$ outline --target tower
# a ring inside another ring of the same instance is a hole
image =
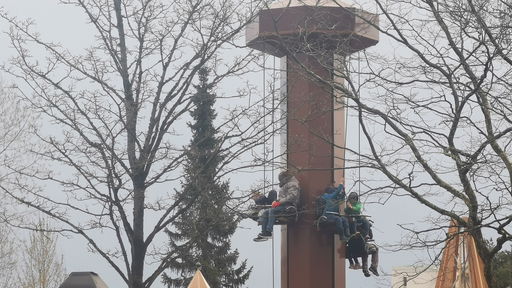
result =
[[[272,3],[268,8],[260,11],[256,20],[248,26],[246,33],[247,46],[281,58],[282,82],[281,91],[286,99],[282,110],[286,111],[286,131],[285,135],[286,153],[288,168],[297,168],[302,190],[301,200],[304,206],[304,212],[297,223],[282,227],[281,258],[281,288],[301,288],[322,287],[345,288],[345,261],[341,242],[330,234],[319,233],[313,225],[314,217],[314,200],[329,185],[334,181],[340,182],[344,179],[345,115],[344,105],[340,101],[342,95],[335,95],[331,83],[343,84],[339,74],[344,64],[345,57],[350,54],[376,44],[378,40],[378,16],[338,1],[285,0]]]

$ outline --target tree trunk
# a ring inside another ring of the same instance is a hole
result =
[[[132,278],[131,279],[130,288],[143,288],[143,279],[144,263],[146,251],[144,240],[144,202],[145,194],[144,188],[136,184],[134,189],[133,226],[132,258],[131,271]]]

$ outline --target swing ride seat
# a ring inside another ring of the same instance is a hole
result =
[[[317,231],[318,231],[322,230],[327,232],[334,233],[335,231],[335,223],[333,222],[328,222],[326,218],[322,217],[320,217],[314,221],[313,224],[317,229]],[[358,215],[342,215],[338,214],[338,216],[345,217],[349,221],[356,221],[357,218],[363,217],[367,219],[371,217],[370,215],[366,215],[362,214]],[[356,225],[360,226],[360,223],[356,222]],[[369,220],[370,224],[374,221]]]
[[[318,231],[322,230],[331,233],[331,232],[334,233],[335,231],[335,223],[333,222],[329,222],[325,216],[320,216],[320,217],[316,219],[313,223],[317,230]],[[338,213],[338,216],[342,216],[344,215],[339,215]]]
[[[347,220],[356,220],[360,218],[365,218],[369,220],[367,221],[371,221],[367,218],[371,218],[371,215],[363,214],[350,214],[346,215],[341,215],[347,218]]]
[[[297,207],[292,205],[288,205],[285,210],[280,213],[276,215],[276,221],[274,225],[286,225],[292,223],[298,222],[298,217],[299,215]],[[259,215],[261,211],[271,208],[271,205],[255,205],[250,208],[250,212],[246,215],[253,220],[258,222],[258,226],[262,224],[259,222]]]
[[[356,220],[363,219],[364,219],[368,221],[371,227],[373,222],[373,221],[369,219],[372,216],[364,214],[360,214],[354,215],[350,214],[348,215],[344,215],[347,219],[349,223],[354,222],[356,223],[356,227],[360,226],[361,224],[361,222]]]

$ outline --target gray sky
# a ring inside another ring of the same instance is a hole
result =
[[[85,24],[85,18],[79,11],[68,6],[58,5],[56,0],[0,0],[0,6],[12,15],[24,18],[33,18],[36,22],[37,31],[48,40],[59,42],[73,51],[79,51],[90,44],[93,40],[91,31]],[[413,252],[397,252],[393,253],[386,251],[387,244],[399,241],[403,234],[396,224],[415,220],[412,215],[419,216],[422,209],[410,199],[400,198],[389,201],[385,206],[366,203],[366,209],[365,214],[370,214],[375,223],[374,230],[376,242],[381,246],[381,268],[388,274],[393,266],[401,266],[413,263],[416,259]],[[272,265],[276,268],[275,287],[279,287],[279,236],[274,241],[274,262],[272,262],[272,242],[256,243],[251,240],[258,233],[259,229],[254,222],[248,220],[242,222],[239,229],[233,238],[234,247],[239,249],[242,259],[247,258],[249,265],[255,266],[252,275],[247,287],[255,288],[262,287],[272,287],[271,281]],[[96,271],[111,288],[124,286],[115,272],[107,265],[105,261],[87,251],[84,240],[76,237],[71,239],[60,238],[60,248],[64,256],[67,272],[78,271]],[[383,283],[382,287],[390,287],[390,278],[381,276],[378,283],[374,277],[369,279],[364,277],[360,271],[347,270],[347,287],[356,288],[361,287],[377,287],[379,283]],[[357,147],[357,124],[351,116],[348,131],[349,147]],[[3,33],[0,37],[0,46],[1,50],[0,61],[5,62],[12,53],[8,48],[9,44]],[[233,179],[232,188],[257,179],[246,179],[242,181]],[[358,178],[356,171],[352,171],[347,178],[347,187],[351,187],[350,179]],[[162,283],[156,283],[153,287],[158,288],[163,287]],[[236,85],[236,83],[222,83],[220,89],[224,85]],[[2,33],[7,27],[2,23]],[[255,81],[255,85],[261,85],[261,81]],[[354,114],[354,110],[348,113]]]

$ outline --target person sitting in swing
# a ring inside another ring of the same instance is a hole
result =
[[[379,276],[378,270],[377,270],[379,258],[378,253],[378,248],[373,238],[373,233],[371,233],[371,228],[370,231],[369,236],[365,236],[365,252],[366,252],[363,256],[367,257],[362,259],[363,265],[363,269],[368,266],[368,256],[371,255],[371,266],[367,269],[375,275],[375,276]]]
[[[341,241],[346,241],[350,236],[349,228],[347,219],[339,214],[339,206],[341,201],[345,200],[345,192],[343,184],[340,184],[336,187],[334,184],[326,188],[323,193],[318,199],[317,206],[321,211],[321,215],[319,219],[320,222],[332,223],[335,225],[336,233],[338,234]]]
[[[349,269],[357,270],[362,268],[358,260],[358,256],[364,259],[364,246],[365,244],[363,236],[359,233],[349,238],[346,244],[346,257],[349,262]],[[363,274],[369,276],[368,271],[363,270]]]
[[[356,234],[350,238],[346,245],[346,257],[349,262],[349,269],[361,269],[365,277],[370,277],[370,271],[376,276],[380,276],[377,269],[378,265],[378,248],[373,239],[369,236],[363,237],[363,231],[358,231],[361,232]],[[368,256],[371,255],[371,264],[368,268]],[[358,257],[361,257],[362,262],[362,266],[359,264]],[[359,225],[358,228],[360,230],[363,228]],[[371,231],[369,234],[372,235]]]
[[[253,199],[256,205],[271,205],[277,198],[277,191],[276,191],[272,189],[267,195],[268,196],[263,195],[261,192],[257,191],[252,194],[251,199]]]
[[[364,237],[368,236],[370,228],[370,224],[366,217],[361,215],[362,208],[362,204],[359,200],[358,194],[354,192],[351,192],[348,197],[346,203],[345,214],[349,219],[349,225],[351,234],[355,234],[358,230],[362,233]],[[361,227],[361,229],[357,229],[357,225]]]
[[[260,216],[258,222],[261,223],[262,230],[254,240],[256,242],[261,242],[272,238],[273,227],[275,223],[277,215],[285,211],[288,206],[296,206],[298,205],[300,189],[298,180],[291,171],[287,170],[280,173],[278,177],[280,189],[278,199],[271,203],[271,208],[264,210]]]
[[[250,206],[247,215],[254,220],[258,220],[262,214],[264,210],[260,207],[264,206],[268,206],[272,204],[277,198],[277,191],[276,191],[272,189],[267,195],[265,195],[259,191],[253,191],[251,195],[251,198],[254,202],[255,206]],[[260,222],[257,223],[261,224]]]

